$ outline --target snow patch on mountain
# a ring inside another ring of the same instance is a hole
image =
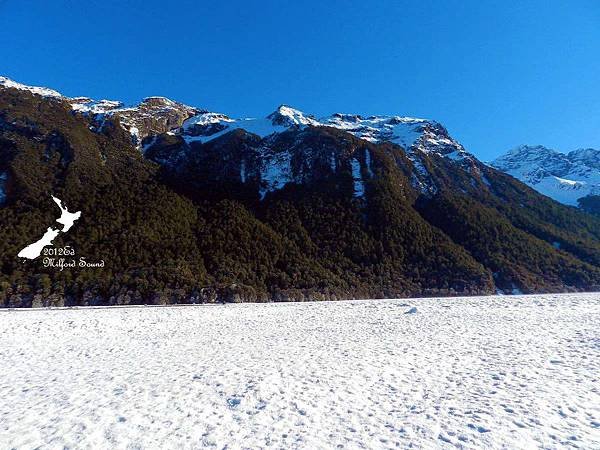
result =
[[[252,118],[234,119],[226,118],[212,124],[219,124],[221,127],[212,127],[205,133],[201,133],[194,136],[184,132],[190,129],[190,125],[184,124],[184,130],[183,137],[185,141],[189,143],[194,142],[206,143],[237,129],[243,129],[249,133],[257,135],[262,138],[278,133],[284,132],[289,128],[285,126],[274,125],[272,121],[266,118]]]
[[[422,155],[417,152],[407,154],[413,165],[413,171],[411,177],[411,185],[416,189],[425,194],[434,194],[439,190],[433,181],[431,175],[421,159]]]
[[[359,160],[353,157],[351,161],[352,170],[352,174],[354,186],[354,195],[359,198],[364,196],[365,188],[363,179],[361,173],[361,169]]]
[[[371,116],[364,119],[361,115],[336,113],[321,120],[321,126],[328,126],[343,130],[350,133],[359,138],[375,143],[387,141],[399,144],[405,148],[412,146],[421,136],[421,127],[427,120],[407,117],[393,116]]]
[[[265,157],[265,163],[260,173],[261,183],[259,191],[261,199],[269,192],[283,188],[285,184],[292,180],[291,161],[291,154],[288,152],[279,152]]]
[[[367,148],[365,151],[365,162],[367,171],[370,178],[371,178],[374,176],[371,164],[371,157],[370,152]]]
[[[85,97],[76,97],[69,100],[74,111],[84,114],[103,114],[124,107],[123,103],[119,101],[107,100],[106,99],[100,100],[95,100]]]
[[[183,131],[188,131],[192,129],[197,126],[205,126],[223,122],[229,123],[230,122],[234,122],[234,120],[225,115],[220,113],[210,112],[206,112],[192,117],[184,122],[183,127]]]
[[[6,77],[0,76],[0,87],[5,88],[11,88],[21,90],[28,91],[36,95],[39,95],[45,97],[60,98],[64,97],[60,93],[54,90],[44,87],[30,86],[16,82]]]
[[[6,194],[5,185],[8,178],[8,176],[7,172],[1,172],[0,175],[0,205],[4,204],[6,200]]]
[[[587,183],[582,181],[576,181],[553,176],[543,178],[538,183],[532,186],[540,192],[564,204],[575,206],[578,205],[577,199],[590,195],[595,195],[595,193],[600,193],[597,185],[595,189]]]
[[[600,150],[588,149],[579,149],[566,154],[540,145],[535,146],[523,145],[511,150],[491,163],[492,166],[507,173],[547,196],[566,205],[577,206],[579,199],[590,195],[600,195]]]

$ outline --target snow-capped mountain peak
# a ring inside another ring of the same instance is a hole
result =
[[[564,175],[570,168],[572,164],[567,155],[541,145],[522,145],[512,149],[502,156],[493,161],[492,165],[516,177],[525,179],[532,183],[539,181],[540,175],[550,174],[554,174],[558,176]]]
[[[201,113],[186,120],[181,131],[182,135],[187,142],[208,142],[236,129],[241,129],[264,138],[275,133],[280,133],[292,128],[303,128],[309,126],[322,126],[314,117],[286,105],[281,105],[272,113],[263,118],[246,118],[234,119],[220,113]]]
[[[592,168],[600,169],[600,150],[591,148],[583,148],[572,151],[568,153],[568,157],[574,162],[580,163]]]
[[[300,111],[286,105],[280,105],[277,110],[267,116],[274,126],[282,126],[286,127],[301,126],[317,126],[321,125],[313,116],[307,115]]]
[[[31,93],[45,97],[62,98],[63,96],[58,92],[52,89],[46,88],[44,87],[30,86],[16,82],[6,77],[0,76],[0,87],[7,88],[12,88],[31,92]]]
[[[582,149],[573,151],[567,154],[539,145],[521,145],[511,150],[491,163],[492,166],[507,173],[520,180],[542,193],[562,203],[577,206],[580,198],[592,195],[600,195],[600,151],[592,149]]]

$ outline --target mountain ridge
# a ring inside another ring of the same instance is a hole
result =
[[[7,87],[28,91],[36,95],[64,100],[71,105],[74,111],[86,115],[98,116],[96,120],[103,120],[106,114],[125,117],[134,122],[133,125],[126,120],[120,123],[140,141],[147,137],[150,131],[162,133],[181,128],[189,128],[195,125],[220,124],[225,126],[239,121],[239,127],[252,127],[255,121],[268,121],[270,126],[259,125],[255,130],[261,137],[293,126],[328,126],[344,130],[360,138],[373,142],[391,141],[410,148],[419,137],[420,127],[425,127],[424,138],[430,140],[429,144],[453,146],[459,152],[465,150],[460,144],[449,136],[446,129],[438,122],[428,119],[400,116],[363,116],[359,114],[337,113],[318,119],[288,105],[283,104],[263,119],[249,118],[234,119],[224,114],[191,106],[160,96],[145,97],[140,103],[129,106],[118,100],[95,100],[88,97],[67,97],[52,89],[25,85],[0,76],[0,87]],[[140,135],[140,129],[134,124],[141,119],[134,117],[145,113],[144,109],[150,109],[147,115],[155,115],[163,110],[175,111],[185,117],[164,124],[163,129],[155,130],[148,130]],[[212,139],[216,133],[205,134],[205,139]],[[442,136],[435,136],[436,132]]]
[[[337,114],[319,120],[284,105],[255,124],[154,97],[143,106],[112,115],[97,108],[122,108],[115,103],[73,108],[71,101],[10,86],[0,90],[0,167],[4,188],[4,202],[0,207],[0,302],[6,306],[302,300],[589,290],[600,289],[600,220],[550,200],[515,179],[479,161],[450,136],[442,125],[425,119]],[[70,245],[87,258],[107,261],[103,270],[76,269],[56,272],[36,261],[22,262],[15,257],[19,250],[37,238],[53,219],[53,206],[46,193],[50,192],[63,200],[70,210],[83,211],[77,225],[57,243]],[[144,125],[137,141],[130,127]],[[85,98],[74,104],[91,104]]]
[[[509,174],[522,181],[542,193],[562,203],[572,206],[582,206],[580,201],[585,198],[600,197],[600,150],[590,149],[579,149],[564,153],[539,145],[534,146],[522,145],[509,151],[492,162],[492,166]]]

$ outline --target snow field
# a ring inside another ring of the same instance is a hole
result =
[[[600,294],[571,294],[563,295],[360,301],[309,303],[0,311],[0,448],[119,448],[309,448],[489,448],[600,448]]]

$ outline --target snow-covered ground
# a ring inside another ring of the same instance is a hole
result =
[[[240,448],[435,448],[600,448],[600,294],[338,302],[331,303],[39,310],[0,311],[0,448]]]

